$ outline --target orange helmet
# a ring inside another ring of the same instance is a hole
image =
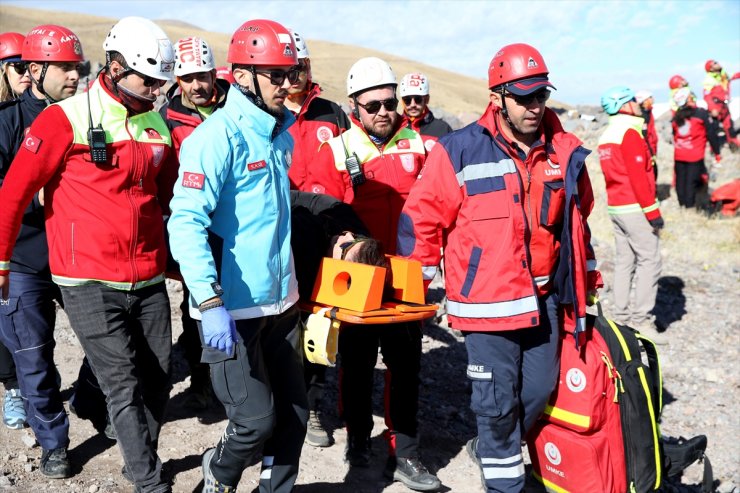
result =
[[[276,22],[269,20],[263,20],[259,19],[246,22],[237,29],[232,36],[227,56],[227,62],[233,64],[265,66],[292,66],[297,64],[297,51],[293,38],[288,29]]]
[[[548,80],[548,69],[541,54],[532,46],[522,43],[517,43],[505,46],[496,53],[490,62],[488,71],[489,89],[502,87],[516,95],[524,96],[545,87],[554,87]]]
[[[670,78],[669,83],[669,88],[672,89],[677,89],[688,85],[688,81],[683,77],[680,75],[675,75]]]
[[[6,32],[1,34],[0,35],[0,60],[5,60],[11,58],[16,58],[20,59],[23,43],[25,38],[22,34],[14,32]]]
[[[84,59],[82,48],[79,38],[70,30],[62,26],[49,24],[50,25],[41,25],[34,28],[26,35],[23,46],[22,53],[22,60],[32,62],[82,62]]]

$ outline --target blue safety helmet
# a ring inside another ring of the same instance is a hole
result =
[[[601,97],[601,105],[605,112],[610,115],[616,114],[624,104],[634,99],[635,97],[635,92],[631,89],[625,86],[616,86],[607,90]]]

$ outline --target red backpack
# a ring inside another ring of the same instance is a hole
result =
[[[561,362],[559,382],[545,410],[545,414],[529,435],[528,446],[535,478],[546,486],[549,491],[576,493],[623,493],[627,490],[626,481],[627,476],[618,398],[621,381],[619,375],[611,361],[605,341],[596,330],[588,330],[586,343],[576,350],[573,334],[565,334],[561,341]]]

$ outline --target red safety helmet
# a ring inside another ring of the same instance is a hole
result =
[[[6,32],[1,34],[0,35],[0,60],[4,60],[10,58],[20,58],[25,37],[21,34],[16,32]]]
[[[719,63],[712,59],[710,59],[706,61],[705,66],[705,71],[708,72],[709,72],[713,64],[717,63]]]
[[[78,37],[70,30],[62,26],[48,24],[50,25],[41,25],[34,28],[26,35],[23,46],[22,53],[22,59],[25,61],[36,62],[83,62],[84,58],[81,44]]]
[[[522,43],[516,43],[501,48],[494,56],[489,65],[488,73],[490,90],[501,85],[514,94],[523,96],[536,91],[543,87],[554,87],[548,80],[548,69],[541,54],[532,46]]]
[[[297,64],[297,52],[293,38],[287,28],[274,21],[258,19],[246,22],[238,28],[232,36],[227,56],[227,62],[233,64],[265,66],[292,66]]]
[[[682,87],[688,85],[688,83],[686,79],[680,75],[675,75],[670,78],[669,83],[669,88],[672,89],[677,89]]]

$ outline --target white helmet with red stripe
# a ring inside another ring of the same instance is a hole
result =
[[[213,52],[208,44],[204,39],[197,37],[188,37],[178,40],[175,44],[175,62],[174,75],[179,77],[185,75],[202,72],[210,72],[216,68],[214,59]]]
[[[399,88],[399,93],[401,97],[416,95],[424,96],[429,95],[429,82],[427,77],[421,73],[408,73],[402,79]]]

